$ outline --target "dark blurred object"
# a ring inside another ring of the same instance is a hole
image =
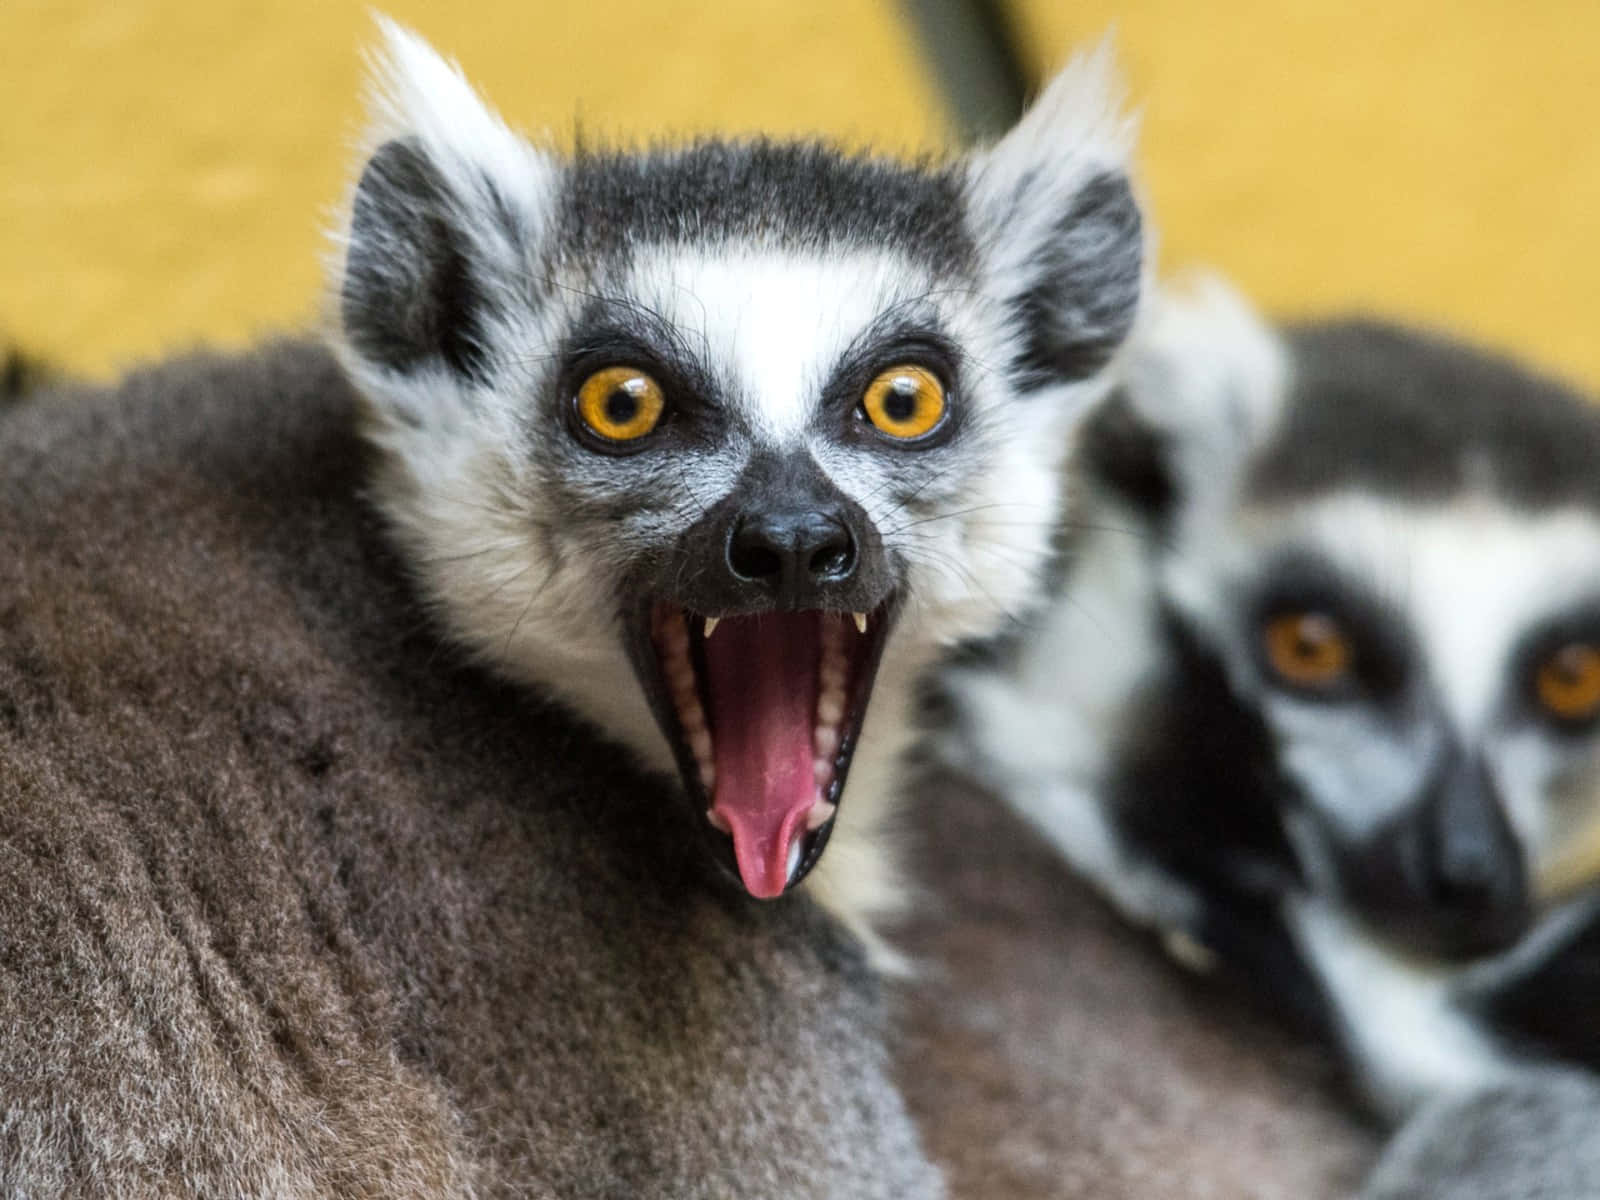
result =
[[[19,400],[57,377],[54,371],[38,360],[13,347],[9,346],[0,351],[0,406]]]
[[[915,30],[951,116],[964,141],[979,141],[998,136],[1011,126],[1021,114],[1028,96],[1037,84],[1024,66],[1016,26],[1007,5],[999,0],[902,0],[903,7]]]

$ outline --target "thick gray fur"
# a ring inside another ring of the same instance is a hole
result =
[[[195,358],[136,374],[118,389],[57,397],[0,415],[0,1025],[0,1196],[938,1197],[943,1190],[886,1075],[879,1000],[856,951],[804,897],[758,909],[717,878],[660,779],[645,775],[556,709],[477,673],[441,647],[362,495],[368,456],[353,429],[355,399],[325,351],[288,343],[240,359]]]
[[[1534,1072],[1494,1088],[1437,1101],[1416,1116],[1391,1143],[1362,1194],[1362,1200],[1584,1200],[1600,1193],[1600,1085],[1591,1077],[1575,1072]]]

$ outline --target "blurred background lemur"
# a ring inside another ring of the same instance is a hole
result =
[[[0,420],[0,1193],[11,1194],[916,1197],[942,1192],[887,1074],[871,971],[830,913],[862,934],[895,887],[880,833],[918,671],[947,643],[989,632],[1036,597],[1050,524],[1007,517],[1062,508],[1061,460],[1135,317],[1143,267],[1141,219],[1124,169],[1129,137],[1100,56],[1079,61],[992,149],[921,166],[764,139],[559,157],[517,137],[416,37],[387,27],[367,151],[333,270],[336,357],[305,343],[153,367],[116,388],[24,399]],[[757,905],[794,888],[818,862],[819,897]]]
[[[952,751],[1027,818],[1129,918],[1158,932],[1177,959],[1196,969],[1224,968],[1343,1047],[1366,1098],[1397,1123],[1422,1110],[1370,1186],[1383,1195],[1586,1195],[1594,1177],[1578,1163],[1600,1135],[1600,1092],[1573,1068],[1600,1068],[1600,894],[1592,884],[1600,868],[1600,415],[1577,396],[1508,362],[1436,337],[1360,320],[1270,329],[1215,280],[1187,295],[1161,295],[1131,350],[1124,388],[1095,419],[1079,462],[1092,497],[1068,544],[1063,590],[1036,626],[954,668],[948,681],[962,737]]]

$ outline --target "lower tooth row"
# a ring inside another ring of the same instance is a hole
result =
[[[844,701],[842,691],[824,690],[819,697],[817,705],[817,716],[821,725],[836,726],[843,718]]]
[[[807,830],[813,832],[832,819],[837,810],[835,805],[819,798],[813,805],[807,814],[806,825]]]
[[[816,758],[831,762],[837,752],[839,745],[839,732],[836,726],[824,725],[819,725],[814,732],[814,748]]]

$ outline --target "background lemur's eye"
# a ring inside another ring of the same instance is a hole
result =
[[[1564,721],[1586,721],[1600,714],[1600,648],[1587,643],[1570,643],[1560,648],[1539,665],[1535,681],[1538,700],[1548,713]]]
[[[925,368],[912,365],[900,365],[882,372],[868,386],[862,399],[862,411],[877,430],[894,438],[908,440],[919,438],[931,432],[941,424],[947,409],[945,389],[937,376]]]
[[[1275,615],[1266,621],[1261,634],[1268,664],[1283,682],[1299,688],[1326,689],[1342,681],[1350,668],[1352,649],[1348,638],[1334,619],[1321,612],[1292,612]]]
[[[577,391],[577,412],[589,431],[608,442],[628,442],[641,438],[653,431],[661,419],[665,405],[662,389],[649,375],[634,367],[615,366],[600,370],[588,376]]]

